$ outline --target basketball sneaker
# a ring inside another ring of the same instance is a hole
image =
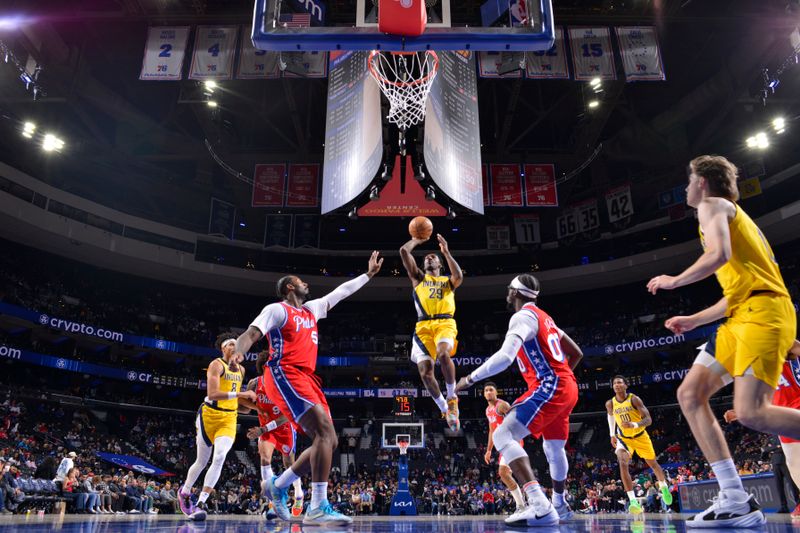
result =
[[[553,505],[557,512],[559,517],[559,521],[564,521],[569,520],[573,518],[574,514],[569,505],[565,501],[562,505],[558,505],[554,504]]]
[[[643,513],[643,509],[638,499],[635,499],[631,501],[628,507],[628,512],[631,514],[636,515],[641,514]]]
[[[800,520],[800,504],[798,504],[796,508],[790,513],[792,520]]]
[[[195,511],[191,514],[189,518],[193,521],[205,521],[208,514],[208,510],[207,506],[205,502],[199,502],[195,508]]]
[[[448,408],[445,417],[447,424],[451,431],[455,432],[459,431],[460,427],[459,414],[458,402],[458,398],[456,397],[447,400],[447,404]]]
[[[265,516],[266,520],[271,521],[276,519],[277,518],[277,514],[275,513],[274,508],[272,502],[269,502],[268,507],[265,512]]]
[[[296,518],[301,516],[303,512],[303,500],[301,499],[295,499],[292,508],[291,507],[292,516]]]
[[[303,520],[303,525],[312,526],[320,526],[324,525],[328,526],[343,525],[347,525],[353,522],[352,518],[335,511],[329,502],[325,502],[323,505],[315,509],[309,509],[306,514]]]
[[[661,493],[663,502],[669,507],[673,502],[673,498],[668,486],[669,485],[663,484],[660,488]]]
[[[275,481],[277,480],[277,476],[273,476],[272,478],[266,481],[266,489],[269,498],[273,504],[273,508],[278,517],[282,520],[287,521],[291,520],[291,513],[288,506],[288,489],[281,489],[275,486]]]
[[[510,526],[523,527],[537,527],[558,525],[559,521],[559,515],[554,506],[548,501],[545,506],[541,505],[531,505],[513,514],[505,519],[505,523]]]
[[[179,488],[178,497],[179,505],[182,512],[188,517],[189,517],[195,512],[196,508],[192,503],[190,498],[190,494],[185,493],[182,486],[180,490]]]
[[[751,528],[766,524],[766,519],[755,497],[740,491],[720,490],[718,496],[712,499],[712,505],[704,511],[693,516],[686,520],[686,528]],[[732,496],[736,496],[738,492],[747,497],[740,501],[733,500]]]

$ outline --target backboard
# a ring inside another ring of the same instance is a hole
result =
[[[382,427],[381,448],[399,449],[398,442],[409,442],[408,449],[420,449],[424,448],[425,439],[424,432],[424,423],[383,423]]]
[[[547,50],[552,47],[555,38],[552,5],[551,0],[527,0],[527,17],[524,22],[516,24],[484,26],[480,15],[466,14],[457,17],[448,0],[439,0],[429,10],[429,21],[425,33],[416,37],[405,37],[380,33],[375,22],[375,7],[372,0],[358,0],[353,20],[356,26],[313,26],[309,28],[291,27],[280,22],[280,14],[291,11],[290,0],[256,0],[251,38],[255,47],[262,50],[287,52],[294,51],[371,50],[396,51],[453,50],[486,51],[532,51]],[[508,0],[490,0],[487,4],[505,6]],[[313,4],[310,13],[316,13]]]

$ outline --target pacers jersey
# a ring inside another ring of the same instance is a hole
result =
[[[223,367],[223,371],[219,379],[219,390],[222,392],[233,392],[237,393],[241,390],[243,379],[243,368],[239,367],[239,370],[235,371],[231,370],[229,365],[221,358],[218,358]],[[238,411],[238,398],[212,401],[206,397],[205,402],[215,408],[223,410]]]
[[[311,310],[306,305],[298,309],[284,302],[280,302],[286,312],[286,320],[282,326],[271,330],[267,333],[272,351],[270,358],[267,363],[268,367],[285,366],[292,366],[312,374],[316,368],[318,349],[318,337],[317,320]]]
[[[538,325],[536,336],[524,342],[517,354],[517,359],[520,370],[530,390],[536,389],[542,381],[553,382],[563,379],[575,380],[575,376],[560,345],[561,333],[550,316],[531,302],[523,306],[517,313],[522,313],[526,318],[536,321]]]
[[[773,398],[773,405],[795,408],[800,408],[800,359],[787,360],[784,364],[781,376],[779,377],[778,386]]]
[[[413,297],[419,320],[452,319],[455,313],[455,305],[454,290],[451,285],[449,277],[445,276],[433,276],[429,274],[425,274],[424,279],[413,289]]]
[[[742,303],[755,291],[769,291],[780,295],[789,296],[777,263],[769,244],[755,223],[738,205],[734,204],[737,212],[730,224],[731,258],[715,272],[727,302],[727,316],[731,315],[733,310]],[[705,242],[702,228],[700,229],[701,242],[705,250]]]
[[[486,409],[485,414],[488,420],[490,429],[495,429],[504,421],[504,416],[497,413],[496,408],[497,404],[493,405],[489,404]]]
[[[281,412],[278,406],[269,399],[263,381],[263,376],[259,376],[257,379],[257,388],[256,386],[257,400],[256,404],[258,409],[259,426],[267,426],[268,423],[277,419],[281,416]]]
[[[612,399],[612,403],[613,415],[616,422],[616,433],[626,437],[632,437],[644,431],[642,427],[634,428],[623,428],[621,422],[640,422],[642,417],[637,408],[632,403],[633,395],[629,393],[622,402],[618,401],[616,395]]]

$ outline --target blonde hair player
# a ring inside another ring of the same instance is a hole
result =
[[[235,353],[236,337],[234,333],[224,333],[217,338],[216,347],[221,351],[222,357],[212,360],[207,370],[207,395],[200,407],[196,419],[196,434],[197,455],[196,459],[189,469],[186,480],[178,493],[179,504],[183,513],[191,519],[197,521],[205,520],[208,510],[205,504],[220,476],[224,461],[235,440],[239,407],[255,409],[256,394],[252,391],[241,391],[246,369],[238,363],[243,359]],[[190,497],[192,487],[212,456],[213,446],[213,458],[204,480],[204,485],[196,506],[191,504]]]
[[[736,202],[739,198],[736,167],[724,157],[706,155],[693,159],[689,166],[689,182],[686,189],[688,205],[697,209],[703,256],[678,276],[660,275],[650,280],[647,287],[652,294],[685,286],[715,274],[724,294],[716,304],[693,315],[671,317],[664,325],[676,334],[682,334],[699,326],[728,317],[718,330],[714,357],[700,353],[678,390],[678,401],[696,440],[713,470],[720,486],[719,496],[709,508],[686,521],[687,527],[754,527],[767,522],[755,497],[745,491],[719,424],[710,407],[709,398],[724,386],[722,376],[729,373],[734,379],[734,408],[741,423],[754,430],[800,439],[800,411],[771,405],[786,356],[796,336],[796,320],[795,311],[771,248],[759,228]]]
[[[488,404],[485,412],[489,425],[487,448],[484,457],[485,463],[490,464],[491,460],[492,452],[494,446],[493,435],[498,426],[503,422],[505,416],[511,408],[508,402],[498,398],[496,385],[492,382],[484,383],[483,394]],[[511,494],[515,502],[515,510],[519,511],[525,507],[525,501],[520,488],[514,479],[510,468],[505,458],[500,453],[499,458],[498,473],[502,481]]]
[[[611,444],[618,458],[622,482],[630,502],[628,510],[632,514],[641,514],[643,510],[633,491],[633,484],[629,469],[630,461],[635,453],[651,467],[656,476],[663,501],[668,507],[673,501],[663,470],[656,459],[656,454],[646,428],[653,423],[649,411],[639,397],[627,392],[628,384],[625,377],[618,375],[612,379],[612,385],[615,395],[606,404]]]
[[[414,248],[428,240],[428,238],[412,238],[400,248],[400,254],[413,288],[413,297],[418,317],[413,338],[411,359],[417,366],[421,380],[445,418],[451,430],[456,431],[460,428],[459,418],[458,399],[455,389],[456,377],[455,366],[451,358],[456,349],[457,324],[454,318],[455,310],[455,291],[463,281],[463,274],[458,264],[450,253],[448,244],[442,236],[437,234],[438,245],[451,273],[449,277],[441,275],[443,265],[438,253],[429,253],[424,258],[423,267],[424,271],[419,268],[412,254]],[[438,361],[446,384],[447,400],[443,397],[434,373],[434,365]]]

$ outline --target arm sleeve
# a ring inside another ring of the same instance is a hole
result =
[[[513,363],[517,353],[523,343],[518,336],[514,335],[508,334],[500,350],[493,355],[478,368],[470,374],[470,380],[474,383],[480,381],[496,374],[504,370]]]
[[[261,312],[252,322],[250,326],[255,327],[260,330],[263,335],[265,335],[271,330],[282,326],[284,323],[287,317],[285,308],[279,303],[272,303],[263,308]]]
[[[305,304],[312,312],[317,320],[325,319],[328,311],[341,301],[356,292],[367,283],[371,278],[365,274],[359,276],[340,285],[332,291],[321,298],[308,302]]]
[[[607,417],[609,429],[609,435],[612,436],[616,436],[616,423],[615,419],[613,415],[608,415],[607,413]]]

